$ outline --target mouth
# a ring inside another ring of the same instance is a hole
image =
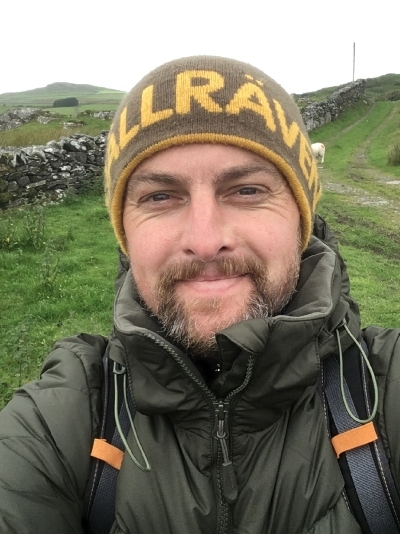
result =
[[[238,278],[244,276],[248,273],[244,273],[242,274],[237,274],[229,276],[227,275],[217,274],[213,274],[203,275],[193,278],[185,280],[180,280],[180,282],[212,282],[217,281],[228,280]]]
[[[232,290],[240,286],[244,280],[248,278],[247,272],[242,274],[239,274],[228,276],[220,274],[212,274],[202,275],[194,278],[183,280],[178,280],[176,283],[177,289],[180,288],[200,295],[209,296],[219,296]]]

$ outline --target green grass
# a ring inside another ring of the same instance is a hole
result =
[[[384,128],[380,132],[378,136],[373,140],[369,154],[369,161],[371,165],[377,167],[383,171],[398,177],[400,177],[400,165],[394,166],[388,164],[388,148],[395,140],[400,138],[400,103],[396,103],[395,107],[395,112]]]
[[[319,212],[334,228],[340,243],[351,246],[359,250],[372,252],[388,260],[400,261],[400,241],[398,237],[400,229],[400,219],[390,218],[385,210],[357,204],[356,199],[346,195],[325,191],[319,205]]]
[[[336,184],[338,192],[324,191],[318,211],[329,223],[338,238],[349,271],[353,296],[357,299],[360,305],[363,326],[375,324],[391,327],[400,327],[400,303],[398,297],[400,293],[400,190],[399,186],[388,186],[385,181],[399,177],[399,168],[388,166],[386,156],[389,144],[399,128],[399,103],[385,102],[378,102],[374,105],[360,103],[341,116],[339,120],[329,124],[311,133],[312,140],[325,142],[327,147],[324,166],[320,173],[323,186],[326,181]],[[367,204],[359,199],[366,195],[371,195],[371,200],[376,199],[390,202],[388,206]],[[355,156],[359,151],[366,157],[357,160]]]
[[[384,218],[384,214],[375,208],[358,206],[350,200],[333,193],[325,192],[318,211],[328,222],[339,241],[341,252],[345,260],[350,277],[352,294],[359,304],[363,327],[373,324],[388,327],[395,327],[400,328],[400,301],[398,297],[400,293],[400,241],[398,237],[400,230],[400,220],[392,224]]]
[[[344,172],[355,149],[366,137],[374,132],[391,111],[393,104],[388,102],[378,102],[374,107],[369,109],[367,113],[362,113],[360,122],[352,128],[343,132],[347,122],[343,117],[341,123],[342,128],[340,130],[338,125],[332,123],[319,129],[318,135],[325,140],[326,148],[329,153],[330,169],[336,173],[345,175]],[[352,120],[354,111],[346,116],[347,120]],[[318,133],[313,132],[313,139]],[[339,137],[336,136],[342,131]],[[361,103],[360,108],[364,105]],[[364,107],[363,111],[367,111]]]
[[[41,240],[35,247],[29,241],[24,230],[27,210],[21,209],[0,213],[0,259],[2,311],[0,321],[0,331],[4,333],[0,357],[2,376],[0,383],[0,406],[8,400],[13,390],[21,384],[37,376],[43,359],[58,338],[85,331],[107,335],[112,327],[113,284],[117,269],[116,245],[102,196],[89,195],[74,198],[65,205],[45,207],[45,229]],[[35,209],[28,212],[30,227],[34,226]],[[12,237],[7,246],[7,234]]]
[[[399,260],[393,260],[370,251],[342,245],[340,249],[348,267],[351,283],[351,293],[359,304],[362,321],[362,325],[376,324],[396,328],[400,328],[400,300],[395,296],[399,296],[400,278]]]
[[[372,101],[364,100],[358,102],[352,107],[347,110],[335,120],[317,129],[310,132],[310,138],[313,142],[320,141],[322,138],[327,147],[332,140],[339,135],[341,135],[344,130],[355,123],[356,121],[361,120],[366,117],[373,107],[374,105]]]
[[[95,112],[104,111],[114,111],[118,108],[118,103],[111,103],[107,104],[101,103],[96,103],[92,104],[80,105],[76,107],[52,107],[44,108],[44,111],[50,111],[65,116],[75,117],[81,113],[85,111],[91,111]]]
[[[326,170],[335,177],[335,182],[344,184],[350,187],[356,187],[364,194],[377,195],[390,201],[399,202],[399,188],[395,185],[389,186],[386,182],[400,177],[400,166],[389,166],[387,162],[387,156],[390,144],[399,131],[399,118],[400,102],[381,101],[372,106],[364,107],[362,102],[354,109],[344,114],[339,121],[328,124],[311,133],[312,141],[321,140],[326,144],[326,152],[323,176]]]
[[[35,120],[29,122],[21,126],[11,130],[0,132],[0,146],[26,147],[34,145],[43,145],[52,140],[59,140],[61,136],[68,137],[74,133],[79,133],[94,136],[98,135],[101,130],[109,130],[111,121],[84,115],[82,116],[74,116],[69,119],[65,117],[58,118],[46,124],[42,124]],[[71,121],[77,123],[76,127],[71,127],[65,128],[63,123]]]
[[[366,80],[366,94],[374,97],[378,99],[386,97],[387,93],[394,91],[399,91],[400,87],[400,74],[387,74],[374,78],[370,78]]]

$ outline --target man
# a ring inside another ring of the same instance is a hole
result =
[[[329,439],[324,409],[318,390],[321,360],[344,351],[364,336],[379,383],[379,406],[376,422],[383,434],[398,486],[400,461],[398,444],[400,428],[395,411],[399,392],[399,331],[371,328],[361,333],[357,306],[349,295],[347,274],[330,235],[329,246],[312,234],[320,187],[308,136],[296,105],[279,85],[251,65],[219,57],[192,57],[170,62],[149,73],[123,100],[110,129],[105,174],[107,205],[119,245],[129,260],[129,272],[120,271],[114,310],[114,330],[108,341],[99,336],[82,335],[58,342],[44,365],[41,379],[19,390],[0,417],[0,532],[82,534],[83,503],[90,471],[90,456],[94,439],[99,436],[104,352],[114,364],[114,371],[123,375],[128,407],[135,410],[117,483],[112,533],[168,534],[187,533],[316,533],[354,534],[362,531],[347,503],[343,477]],[[317,218],[315,229],[322,239],[328,231]]]

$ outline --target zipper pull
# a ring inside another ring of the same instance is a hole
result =
[[[223,402],[215,403],[216,422],[214,430],[214,435],[220,442],[223,457],[222,470],[222,489],[224,498],[229,504],[233,504],[236,500],[238,495],[238,491],[236,479],[232,462],[229,458],[229,453],[227,443],[228,434],[227,415],[228,411],[225,407]]]

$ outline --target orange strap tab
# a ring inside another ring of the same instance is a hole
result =
[[[334,436],[331,441],[333,447],[338,458],[344,452],[372,442],[378,439],[376,431],[372,421],[368,423]]]
[[[93,444],[91,455],[93,457],[99,459],[107,463],[116,469],[120,470],[124,454],[121,450],[107,442],[105,439],[101,439],[95,438]]]

